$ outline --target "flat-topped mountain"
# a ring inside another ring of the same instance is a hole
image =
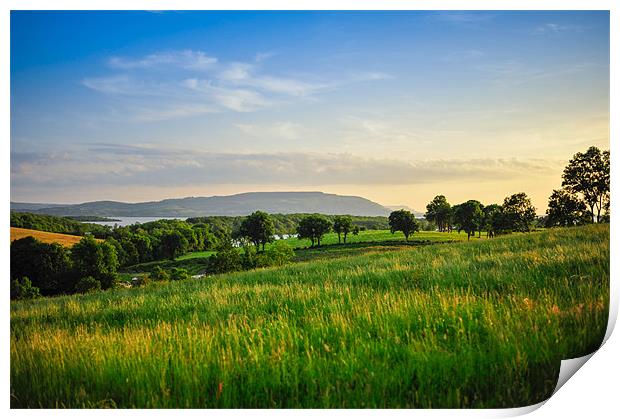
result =
[[[250,192],[227,196],[191,197],[158,201],[137,203],[128,203],[112,201],[97,201],[78,204],[61,205],[57,204],[39,204],[11,203],[12,210],[62,216],[79,216],[83,215],[96,216],[190,217],[212,215],[247,215],[257,210],[261,210],[269,213],[308,213],[341,214],[376,216],[384,216],[390,213],[389,209],[365,198],[354,196],[346,196],[316,192]]]

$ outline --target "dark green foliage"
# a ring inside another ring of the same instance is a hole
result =
[[[530,232],[532,223],[536,220],[536,212],[530,200],[525,193],[521,192],[521,193],[514,194],[505,198],[502,207],[502,212],[507,229],[519,232]]]
[[[33,286],[31,282],[28,277],[24,277],[20,278],[11,280],[10,295],[11,300],[23,300],[32,299],[40,297],[40,292],[38,287]]]
[[[72,292],[73,288],[71,270],[72,268],[68,250],[59,244],[51,243],[43,243],[31,237],[22,238],[11,243],[10,253],[11,265],[10,263],[11,279],[20,279],[27,276],[34,286],[38,288],[42,295],[53,295],[65,292]]]
[[[588,211],[585,203],[574,194],[564,189],[554,190],[549,199],[548,208],[546,212],[547,216],[545,222],[545,226],[549,227],[556,226],[571,226],[583,224],[591,221],[591,215]]]
[[[601,212],[609,209],[610,177],[610,152],[606,150],[602,152],[596,147],[592,146],[584,153],[578,153],[574,155],[565,169],[562,176],[563,180],[562,185],[571,193],[581,196],[583,200],[590,210],[590,215],[593,223],[602,221]]]
[[[295,256],[295,253],[292,248],[288,244],[283,241],[277,241],[264,252],[263,256],[267,262],[267,266],[281,266],[286,264],[292,260]]]
[[[252,242],[258,251],[261,244],[264,251],[266,244],[274,240],[273,236],[274,234],[274,226],[270,216],[266,213],[261,211],[256,211],[247,217],[242,221],[236,234],[236,236],[244,238]]]
[[[163,256],[171,260],[173,260],[178,256],[184,253],[188,250],[189,245],[189,241],[180,232],[176,231],[171,231],[164,234],[161,238],[161,251]]]
[[[343,242],[346,244],[347,235],[352,231],[354,227],[352,222],[352,218],[349,216],[335,216],[333,219],[333,229],[338,235],[338,241],[340,244],[341,238],[341,233],[343,236]]]
[[[75,292],[82,294],[100,291],[101,289],[101,282],[90,275],[79,280],[75,285]]]
[[[71,250],[71,258],[73,262],[74,269],[78,278],[82,278],[91,276],[100,282],[103,289],[107,289],[113,287],[116,281],[116,273],[119,264],[114,246],[107,242],[99,243],[91,237],[84,237],[81,241],[73,246]]]
[[[474,235],[476,231],[479,231],[484,222],[484,215],[481,203],[475,200],[468,200],[470,201],[454,206],[454,222],[460,232],[462,230],[468,234],[468,241],[472,235]]]
[[[393,211],[388,218],[391,232],[402,231],[405,237],[405,241],[408,241],[409,236],[415,232],[419,231],[419,227],[414,215],[410,212],[403,209],[399,210]]]
[[[190,276],[187,270],[182,268],[173,268],[170,273],[170,279],[174,281],[185,280],[189,279],[191,277]]]
[[[482,229],[487,230],[487,237],[494,237],[497,232],[501,232],[502,228],[501,224],[503,221],[499,218],[501,217],[502,207],[497,204],[491,204],[483,207],[483,222]]]
[[[238,249],[234,247],[230,243],[226,243],[218,249],[217,253],[209,257],[206,268],[206,272],[213,274],[231,272],[241,270],[243,266],[242,263],[242,258]]]
[[[305,217],[300,220],[297,230],[298,238],[302,239],[306,238],[311,240],[311,246],[314,247],[315,243],[320,247],[322,237],[330,231],[332,227],[331,221],[324,216],[319,214],[314,214]]]
[[[158,281],[166,281],[170,280],[170,276],[167,271],[163,269],[160,266],[156,266],[153,270],[150,276],[153,280]]]
[[[436,224],[440,232],[445,232],[450,230],[452,224],[453,214],[450,204],[447,201],[444,195],[437,195],[426,207],[427,211],[425,215],[425,219]]]

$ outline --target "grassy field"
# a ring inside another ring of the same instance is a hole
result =
[[[347,238],[347,244],[365,243],[372,242],[404,242],[405,238],[402,232],[396,232],[393,234],[388,230],[367,230],[360,233],[356,236],[350,233]],[[434,231],[424,231],[415,233],[409,237],[409,241],[414,243],[429,242],[467,241],[467,234],[463,232],[459,233],[455,232],[451,233],[442,233]],[[299,239],[295,237],[284,240],[293,248],[303,248],[310,247],[311,243],[308,239]],[[338,237],[336,233],[327,233],[320,244],[325,245],[332,245],[338,243]],[[481,235],[484,239],[485,234]]]
[[[329,259],[208,278],[79,296],[71,296],[11,303],[10,370],[12,407],[506,407],[529,405],[549,397],[555,387],[561,359],[579,357],[599,347],[607,324],[609,293],[609,228],[605,224],[458,243],[414,247],[338,259]]]
[[[45,243],[58,243],[66,247],[70,247],[79,242],[82,238],[82,236],[78,236],[65,234],[55,233],[29,229],[10,227],[10,240],[12,241],[31,236]]]

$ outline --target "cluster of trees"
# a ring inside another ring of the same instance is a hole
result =
[[[244,246],[241,251],[230,244],[222,244],[216,254],[209,257],[206,268],[206,273],[215,274],[273,266],[281,266],[289,262],[295,255],[294,251],[289,245],[282,241],[278,241],[264,250],[258,250],[253,246]]]
[[[206,224],[199,222],[190,223],[182,220],[161,220],[140,224],[112,228],[95,224],[82,223],[65,217],[61,217],[19,212],[11,212],[11,226],[23,228],[84,236],[90,235],[104,240],[116,249],[118,259],[121,266],[126,266],[163,259],[173,259],[182,254],[192,251],[199,251],[215,249],[220,240],[228,236],[226,232],[221,232],[219,237],[212,233],[210,227]]]
[[[116,248],[120,266],[128,266],[151,261],[165,259],[173,259],[187,252],[210,250],[215,248],[219,242],[218,238],[212,233],[207,225],[200,223],[192,224],[179,220],[159,220],[151,222],[115,228],[106,241]]]
[[[110,288],[114,286],[117,280],[117,271],[119,264],[115,248],[107,242],[98,242],[91,236],[86,236],[79,242],[69,249],[55,243],[43,243],[32,237],[23,238],[12,242],[10,255],[11,298],[15,299],[26,298],[31,298],[38,295],[49,295],[68,294]]]
[[[300,217],[296,230],[297,237],[301,239],[310,239],[312,247],[321,245],[321,241],[324,235],[332,231],[332,230],[338,234],[339,243],[345,243],[349,234],[358,234],[364,228],[354,224],[352,216],[334,216],[330,217],[319,214],[311,214]],[[244,218],[243,218],[238,228],[232,233],[232,238],[243,245],[248,244],[254,245],[256,252],[265,251],[265,244],[275,241],[275,228],[272,216],[262,211],[257,211]]]
[[[425,217],[428,221],[436,223],[440,231],[448,232],[455,228],[459,231],[465,231],[468,235],[468,240],[477,232],[480,237],[482,231],[486,231],[488,237],[492,237],[497,234],[502,234],[515,231],[525,232],[531,230],[533,224],[536,220],[536,214],[535,209],[527,195],[522,192],[505,197],[502,205],[496,204],[484,205],[476,200],[469,200],[463,203],[451,206],[443,195],[438,195],[427,205]]]
[[[546,227],[579,225],[588,223],[609,222],[610,214],[610,154],[609,150],[602,151],[596,147],[591,147],[584,153],[576,153],[565,168],[562,177],[562,188],[553,192],[549,199],[546,222]]]
[[[575,154],[563,171],[562,189],[554,190],[549,199],[547,214],[544,223],[546,227],[561,226],[571,226],[589,223],[609,222],[610,214],[610,154],[608,150],[602,151],[595,147],[590,147],[586,152]],[[495,204],[485,205],[476,200],[470,200],[452,207],[443,195],[436,196],[426,207],[425,219],[437,225],[439,231],[450,231],[454,228],[467,232],[469,238],[477,232],[480,237],[481,231],[486,231],[488,237],[515,231],[522,232],[530,231],[537,219],[535,209],[525,193],[516,193],[505,198],[502,205]]]
[[[191,224],[200,223],[208,225],[213,233],[219,237],[224,237],[226,234],[231,235],[240,228],[242,222],[248,216],[207,216],[205,217],[196,217],[188,218],[187,222]],[[271,214],[269,215],[274,227],[274,234],[279,236],[297,234],[297,227],[301,220],[312,214],[297,213],[295,214]],[[372,230],[384,230],[389,228],[387,218],[383,216],[349,216],[353,224],[361,229]],[[339,215],[324,215],[324,217],[333,223]]]
[[[232,233],[229,240],[222,240],[217,249],[217,253],[209,257],[206,270],[209,273],[222,273],[271,266],[280,266],[290,261],[295,255],[293,250],[286,242],[278,241],[268,247],[265,245],[275,241],[275,228],[273,216],[261,211],[257,211],[242,219],[238,226]],[[319,214],[311,214],[300,217],[295,231],[299,239],[310,239],[312,247],[321,245],[321,241],[324,235],[332,231],[337,232],[339,243],[346,243],[349,234],[357,235],[364,228],[354,224],[353,217],[349,216],[327,216]],[[242,251],[237,247],[233,246],[233,241],[241,245]]]

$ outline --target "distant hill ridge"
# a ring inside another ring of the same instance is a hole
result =
[[[97,201],[78,204],[45,204],[11,203],[11,210],[62,216],[126,216],[161,217],[167,216],[176,217],[189,217],[213,215],[231,216],[238,215],[247,215],[257,210],[261,210],[270,213],[279,213],[283,214],[298,213],[347,214],[353,215],[384,216],[390,214],[390,209],[368,199],[356,196],[345,196],[320,192],[249,192],[227,196],[193,197],[136,203],[128,203],[113,201]]]

